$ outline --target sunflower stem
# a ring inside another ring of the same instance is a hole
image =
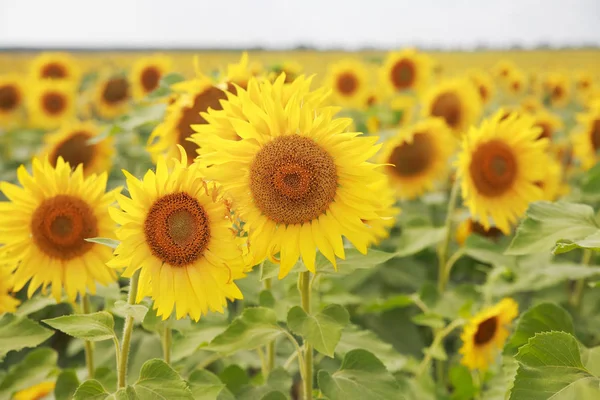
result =
[[[312,400],[313,380],[313,347],[305,341],[304,346],[304,379],[303,394],[305,400]],[[311,273],[307,271],[299,274],[299,286],[301,297],[301,304],[302,308],[307,314],[311,314]]]
[[[267,376],[271,372],[275,365],[275,341],[271,341],[267,346],[266,351],[267,354],[266,359],[266,365],[265,372],[266,372],[265,379]],[[271,291],[272,287],[272,278],[268,278],[264,280],[264,286],[265,290]],[[262,264],[261,267],[262,269]]]
[[[168,364],[170,364],[171,360],[171,356],[172,334],[172,330],[169,323],[167,322],[164,326],[163,334],[162,337],[163,351],[163,355],[164,361]]]
[[[447,272],[448,263],[447,262],[449,246],[452,232],[451,230],[452,226],[452,219],[457,200],[460,187],[458,178],[453,183],[450,194],[445,223],[445,236],[438,253],[438,266],[439,270],[438,275],[438,291],[440,295],[444,292],[450,275]]]
[[[86,365],[89,379],[93,379],[95,371],[94,362],[94,344],[90,341],[84,341]],[[81,309],[84,314],[91,314],[91,305],[89,297],[87,293],[81,296]]]
[[[125,322],[121,348],[121,354],[119,358],[118,373],[118,388],[125,388],[127,380],[127,370],[130,346],[134,323],[134,319],[132,315],[127,315]],[[140,270],[137,270],[130,280],[130,287],[128,295],[128,304],[133,305],[135,304],[135,300],[137,295]]]
[[[570,303],[574,310],[578,310],[581,305],[586,282],[586,278],[581,278],[575,282],[570,300]],[[592,250],[588,249],[584,249],[582,257],[581,264],[586,266],[590,265],[591,261],[592,254]]]
[[[433,348],[442,344],[443,340],[453,331],[457,328],[463,325],[465,321],[462,319],[457,319],[449,324],[444,328],[437,331],[429,348]],[[427,368],[430,363],[433,356],[431,351],[425,352],[425,356],[417,368],[416,376],[420,378]],[[436,364],[436,369],[440,367]]]

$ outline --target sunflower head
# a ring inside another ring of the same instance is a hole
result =
[[[575,157],[579,160],[583,169],[585,170],[589,169],[596,164],[598,158],[597,154],[600,149],[600,107],[593,107],[588,112],[577,115],[578,125],[574,128],[573,137],[573,148]]]
[[[120,74],[118,75],[108,75],[101,79],[96,86],[94,100],[94,105],[97,113],[101,118],[108,119],[112,119],[123,114],[128,109],[131,99],[131,85],[126,76]]]
[[[432,62],[427,56],[412,49],[405,49],[403,51],[389,52],[380,70],[380,83],[390,92],[400,92],[408,90],[419,91],[423,89],[429,84],[432,73]]]
[[[527,89],[526,83],[527,85],[526,77],[524,73],[517,69],[513,71],[506,81],[504,85],[506,90],[510,95],[515,96],[519,96],[523,94]]]
[[[129,80],[131,83],[131,88],[132,94],[135,99],[141,99],[158,88],[161,78],[172,69],[172,61],[169,57],[162,55],[153,55],[155,56],[140,58],[134,63],[131,70]]]
[[[32,80],[43,80],[48,79],[69,81],[76,85],[78,84],[81,76],[81,71],[75,59],[69,53],[55,52],[43,52],[31,61],[30,74]]]
[[[545,138],[552,141],[556,133],[564,127],[562,120],[556,115],[542,108],[533,114],[534,120],[535,120],[534,125],[540,128],[541,132],[539,138]]]
[[[564,107],[570,103],[571,88],[568,76],[562,73],[554,72],[546,75],[542,83],[543,93],[544,97],[553,107],[560,108]]]
[[[537,96],[530,95],[523,98],[520,103],[520,107],[523,112],[527,113],[534,114],[542,110],[545,108]]]
[[[495,94],[495,87],[494,82],[492,78],[489,74],[482,70],[476,69],[478,70],[472,70],[469,72],[468,77],[475,87],[479,95],[482,104],[488,104],[493,98]]]
[[[9,74],[5,75],[0,75],[0,127],[16,125],[19,120],[20,113],[26,97],[25,95],[26,87],[25,81],[21,76],[14,74]]]
[[[494,65],[492,69],[494,77],[499,81],[503,83],[509,80],[509,79],[517,69],[516,65],[512,61],[505,59],[499,61]]]
[[[72,83],[66,81],[48,80],[33,83],[29,92],[28,107],[31,117],[31,121],[33,125],[41,128],[54,129],[61,125],[64,122],[73,119],[75,115],[75,102],[76,90]]]
[[[326,80],[326,84],[332,91],[332,99],[335,104],[347,107],[354,107],[359,108],[365,103],[368,92],[368,71],[365,65],[361,61],[353,59],[344,59],[335,63],[330,66]]]

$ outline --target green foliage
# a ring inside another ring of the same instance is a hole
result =
[[[300,307],[296,306],[290,309],[287,319],[288,327],[294,332],[300,335],[319,352],[333,358],[335,349],[341,337],[341,333],[344,328],[349,322],[349,315],[346,309],[339,305],[329,305],[323,310],[315,315],[309,315]]]
[[[56,384],[54,392],[55,398],[57,400],[71,400],[80,385],[80,383],[76,373],[72,368],[67,370],[63,370],[59,375],[56,381]]]
[[[5,313],[0,319],[0,361],[9,351],[18,350],[25,348],[37,346],[49,338],[53,332],[41,326],[37,323],[24,317],[19,317]]]
[[[31,351],[22,361],[11,368],[0,384],[0,400],[8,399],[12,393],[29,387],[44,380],[55,371],[58,358],[57,353],[52,349],[42,347]]]
[[[88,314],[79,314],[69,315],[47,320],[43,320],[44,323],[69,335],[81,339],[91,341],[100,341],[112,339],[116,337],[114,330],[114,320],[112,314],[104,311]]]
[[[87,238],[85,239],[86,241],[94,243],[103,245],[113,249],[116,249],[120,243],[120,241],[114,239],[99,237],[95,237],[97,238]]]
[[[217,376],[206,370],[195,370],[188,379],[194,399],[199,400],[215,400],[219,395],[225,386]]]

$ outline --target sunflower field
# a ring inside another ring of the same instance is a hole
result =
[[[0,400],[168,400],[189,399],[212,400],[470,400],[600,400],[600,215],[600,54],[597,50],[449,53],[403,49],[389,52],[243,52],[86,53],[82,52],[0,53]]]

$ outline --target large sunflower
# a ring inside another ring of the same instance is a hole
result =
[[[340,106],[360,108],[365,103],[368,92],[368,71],[365,65],[361,61],[353,59],[344,59],[330,65],[326,80],[326,84],[332,91],[332,99],[335,104]]]
[[[20,113],[25,100],[25,90],[26,86],[23,78],[18,75],[12,74],[0,75],[0,127],[9,127],[17,124],[20,119]]]
[[[511,322],[518,316],[518,305],[512,298],[505,298],[495,305],[484,309],[472,317],[464,328],[461,337],[463,345],[459,351],[463,356],[461,363],[470,369],[484,371],[493,363],[499,352],[503,347],[510,333],[509,330]]]
[[[310,91],[310,81],[301,76],[290,84],[285,84],[283,74],[274,83],[251,80],[247,91],[238,89],[238,96],[232,96],[223,104],[224,110],[206,113],[208,124],[194,127],[198,133],[192,137],[200,146],[201,156],[198,160],[206,169],[207,176],[221,183],[232,199],[236,211],[245,223],[244,229],[248,231],[251,249],[258,258],[268,257],[281,263],[279,277],[284,278],[301,257],[308,270],[315,272],[316,248],[336,266],[336,257],[345,258],[342,236],[346,237],[360,252],[366,253],[367,247],[374,239],[366,222],[380,218],[384,205],[380,195],[365,188],[384,177],[375,164],[366,161],[378,151],[377,137],[363,137],[357,132],[344,132],[352,121],[348,119],[333,119],[336,108],[322,106],[327,96],[325,89]]]
[[[480,98],[482,104],[488,104],[493,98],[495,94],[495,87],[494,82],[491,76],[487,73],[481,70],[471,70],[468,75],[469,78],[477,90],[479,94]]]
[[[32,85],[28,95],[27,103],[32,125],[42,128],[49,129],[54,129],[58,127],[65,121],[71,120],[75,115],[76,110],[75,103],[75,87],[69,82],[49,80],[39,81]]]
[[[103,78],[96,86],[94,96],[94,104],[97,114],[104,119],[112,119],[123,114],[129,108],[132,92],[131,85],[126,76],[120,75],[113,75]]]
[[[481,102],[479,94],[471,82],[463,79],[454,79],[445,81],[432,88],[427,92],[423,101],[422,114],[423,117],[438,117],[443,119],[457,137],[462,136],[472,124],[476,123],[481,113]]]
[[[33,159],[33,175],[29,174],[23,165],[18,170],[18,178],[23,188],[6,182],[0,183],[0,189],[10,201],[0,203],[0,251],[0,257],[16,269],[15,274],[14,290],[19,291],[29,280],[28,293],[29,298],[41,285],[44,289],[52,284],[52,295],[60,302],[63,286],[70,301],[75,301],[77,294],[83,294],[87,290],[95,294],[96,282],[107,284],[115,280],[115,273],[104,265],[112,256],[111,248],[85,241],[86,238],[101,237],[113,237],[114,226],[108,214],[108,207],[114,200],[118,189],[105,194],[107,175],[84,177],[81,165],[73,171],[60,157],[54,169],[47,160]]]
[[[11,295],[12,290],[14,283],[14,277],[10,268],[4,265],[0,265],[0,316],[4,313],[14,313],[16,309],[20,302]]]
[[[172,61],[169,57],[162,55],[153,55],[155,56],[140,58],[134,63],[131,70],[129,80],[131,83],[131,88],[132,94],[135,99],[139,99],[143,98],[158,88],[161,79],[165,74],[171,70]]]
[[[206,119],[200,114],[211,109],[221,109],[220,101],[226,99],[226,92],[215,86],[208,78],[201,76],[196,79],[176,84],[174,88],[178,93],[176,100],[168,107],[165,120],[156,127],[149,138],[147,149],[151,154],[154,160],[165,154],[169,157],[175,157],[179,155],[178,144],[186,150],[187,160],[192,163],[197,154],[197,145],[188,139],[194,132],[191,126],[197,124],[206,124]]]
[[[33,80],[49,79],[69,81],[78,86],[81,75],[81,71],[75,59],[69,53],[55,52],[46,52],[40,54],[32,60],[30,68],[30,75]]]
[[[490,228],[490,216],[498,228],[507,235],[510,231],[510,224],[515,222],[526,210],[531,201],[541,200],[543,193],[536,183],[544,179],[545,173],[546,149],[549,142],[545,139],[538,140],[541,130],[533,126],[532,117],[511,114],[502,120],[502,110],[492,118],[484,121],[478,128],[473,127],[463,138],[461,150],[457,162],[457,176],[461,180],[462,194],[464,201],[474,218],[478,219],[486,229]]]
[[[122,210],[111,209],[112,218],[122,226],[117,229],[117,237],[122,241],[115,250],[116,256],[108,265],[119,268],[126,267],[123,276],[131,277],[135,271],[141,270],[137,299],[138,303],[145,296],[152,296],[157,314],[167,320],[175,307],[178,320],[188,315],[196,321],[210,310],[222,313],[227,299],[242,299],[242,294],[233,280],[243,278],[246,270],[233,227],[230,210],[216,185],[202,180],[197,164],[188,167],[185,152],[180,146],[181,161],[174,158],[172,168],[168,168],[165,158],[159,157],[155,173],[150,170],[141,181],[125,172],[131,199],[120,194],[117,199]]]
[[[588,170],[598,162],[598,152],[600,149],[600,106],[592,108],[587,112],[577,116],[578,124],[574,131],[573,144],[573,149],[575,157],[579,160],[583,169]]]
[[[456,140],[443,121],[438,118],[431,118],[419,122],[412,126],[400,130],[397,135],[386,143],[381,153],[379,161],[383,164],[387,164],[385,168],[391,184],[396,190],[398,197],[402,199],[412,199],[432,188],[434,183],[446,177],[449,165],[448,161],[456,146]]]
[[[42,157],[47,157],[52,166],[55,167],[60,156],[74,168],[81,164],[83,168],[84,175],[87,176],[93,173],[101,173],[109,170],[113,153],[114,153],[112,137],[101,138],[102,131],[99,126],[89,120],[88,122],[66,122],[56,133],[48,134],[45,138],[46,146],[42,151]]]
[[[432,64],[427,55],[419,53],[413,49],[405,49],[405,50],[394,52],[389,52],[380,70],[380,83],[391,92],[399,92],[408,90],[419,91],[427,87],[431,78],[432,70]]]

